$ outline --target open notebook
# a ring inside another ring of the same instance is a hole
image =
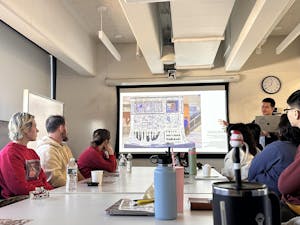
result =
[[[120,199],[104,211],[108,214],[112,216],[154,216],[154,205],[152,202],[151,204],[139,205],[135,206],[133,200],[129,199]]]

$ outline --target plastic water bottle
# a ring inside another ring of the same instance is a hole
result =
[[[177,207],[176,184],[176,174],[174,169],[172,166],[172,162],[170,156],[164,156],[158,159],[158,165],[154,172],[154,193],[155,199],[154,203],[155,213],[155,218],[161,220],[172,220],[176,219],[177,215]]]
[[[78,175],[77,174],[78,167],[76,162],[75,159],[76,158],[71,158],[67,166],[67,172],[66,170],[67,175],[66,186],[66,191],[69,192],[73,192],[77,190]]]
[[[197,167],[196,154],[196,150],[195,148],[191,148],[191,150],[190,148],[188,152],[189,166],[189,174],[192,175],[196,175],[197,173]]]
[[[121,176],[125,174],[123,173],[126,173],[127,167],[126,169],[127,164],[127,160],[124,154],[122,154],[120,155],[119,164],[119,172]]]
[[[132,161],[133,157],[131,153],[128,153],[127,158],[127,172],[130,173],[131,173],[132,169]]]

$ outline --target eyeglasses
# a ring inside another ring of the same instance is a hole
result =
[[[296,109],[298,111],[300,110],[296,108],[287,108],[283,110],[285,112],[283,113],[288,113],[288,111]]]

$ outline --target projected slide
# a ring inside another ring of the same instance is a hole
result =
[[[171,145],[174,147],[195,147],[194,142],[189,141],[186,137],[184,122],[186,119],[186,127],[189,124],[187,112],[185,115],[184,106],[184,98],[181,96],[168,96],[164,97],[126,97],[125,100],[124,105],[131,105],[123,109],[123,120],[127,119],[129,123],[129,128],[127,131],[123,130],[123,142],[125,148],[129,148],[152,147],[156,148],[161,147],[167,147]],[[127,111],[126,112],[126,108],[131,110]],[[199,108],[200,110],[200,104],[198,104]]]
[[[198,153],[223,153],[227,152],[227,137],[217,120],[221,118],[226,118],[226,90],[217,90],[213,89],[193,90],[194,88],[188,87],[192,90],[179,90],[182,88],[169,88],[165,92],[160,89],[153,88],[147,92],[144,87],[141,91],[127,89],[120,92],[119,149],[120,152],[146,153],[163,152],[170,146],[176,151],[182,152],[194,147]]]

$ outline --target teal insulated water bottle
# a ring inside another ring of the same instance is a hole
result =
[[[177,208],[176,185],[176,174],[175,170],[172,166],[172,162],[170,156],[164,156],[159,158],[157,167],[154,172],[154,191],[155,199],[154,203],[155,211],[155,218],[159,220],[172,220],[176,219],[177,215]]]

